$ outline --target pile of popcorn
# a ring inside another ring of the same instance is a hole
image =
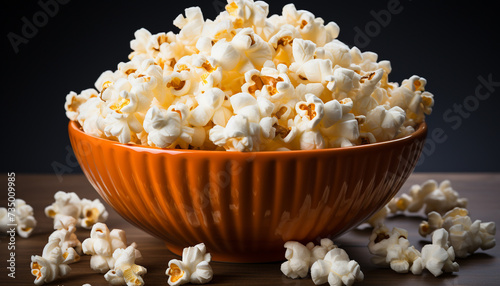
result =
[[[172,23],[181,30],[176,34],[172,32],[152,34],[145,29],[139,29],[130,44],[132,51],[127,62],[121,62],[115,71],[106,71],[95,81],[95,89],[87,89],[78,94],[70,91],[65,102],[66,115],[70,120],[77,121],[86,134],[121,142],[166,148],[242,151],[259,151],[333,148],[391,140],[411,134],[431,111],[434,103],[433,95],[425,90],[426,80],[418,76],[411,76],[400,84],[389,82],[390,62],[385,60],[379,61],[376,52],[362,52],[356,47],[351,47],[338,40],[339,28],[335,22],[326,22],[306,10],[297,10],[293,4],[284,5],[281,15],[268,16],[269,6],[264,1],[242,0],[229,0],[225,10],[213,20],[205,19],[199,7],[185,8],[185,16],[181,14]]]
[[[479,249],[485,250],[493,248],[496,244],[495,236],[496,232],[496,224],[492,222],[483,222],[479,220],[472,221],[466,208],[468,200],[460,196],[458,192],[453,189],[449,180],[445,180],[439,184],[433,180],[427,180],[423,184],[411,186],[409,192],[394,198],[378,212],[367,221],[373,228],[368,247],[370,252],[374,255],[372,262],[377,265],[386,266],[399,273],[405,273],[409,272],[418,275],[425,269],[429,270],[435,277],[447,272],[457,272],[460,268],[454,258],[465,258],[474,253]],[[407,230],[395,227],[390,232],[384,223],[388,214],[406,211],[413,213],[423,210],[428,220],[422,222],[419,226],[419,233],[424,237],[431,235],[432,243],[424,245],[420,251],[410,244]]]

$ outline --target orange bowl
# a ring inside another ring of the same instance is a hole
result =
[[[76,122],[69,122],[69,135],[73,149],[85,175],[101,197],[129,222],[166,242],[167,247],[174,253],[180,255],[184,248],[204,241],[214,260],[236,262],[266,262],[284,260],[283,242],[295,240],[305,243],[325,237],[334,238],[360,224],[386,204],[397,192],[413,170],[420,155],[427,131],[426,123],[422,123],[414,133],[406,137],[390,141],[358,146],[330,149],[265,152],[237,152],[166,149],[118,143],[85,134]]]

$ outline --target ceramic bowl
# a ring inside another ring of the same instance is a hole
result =
[[[163,149],[159,148],[125,144],[90,136],[84,133],[75,122],[69,122],[69,135],[75,154],[85,175],[101,197],[125,219],[146,232],[165,241],[170,251],[180,256],[183,248],[204,242],[215,261],[244,262],[266,262],[284,260],[284,241],[295,240],[305,243],[312,241],[316,243],[323,237],[335,238],[360,224],[381,208],[396,194],[415,167],[423,146],[427,131],[426,123],[422,123],[414,133],[406,137],[390,141],[358,146],[330,149],[265,152],[237,152]]]

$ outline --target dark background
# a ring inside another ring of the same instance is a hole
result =
[[[446,172],[465,171],[498,172],[500,155],[497,145],[499,141],[498,112],[500,91],[498,16],[495,8],[472,2],[417,0],[385,1],[332,1],[309,0],[295,2],[296,8],[308,10],[327,21],[334,21],[341,27],[339,39],[350,46],[360,46],[362,51],[374,51],[383,59],[391,60],[393,70],[389,81],[400,82],[414,74],[425,77],[428,82],[427,89],[434,94],[436,102],[433,113],[426,118],[429,128],[429,138],[416,171]],[[190,6],[200,6],[206,18],[214,19],[227,2],[221,0],[197,1],[89,1],[65,0],[66,4],[58,4],[58,11],[44,19],[39,1],[10,1],[2,6],[2,54],[4,61],[2,94],[4,111],[2,115],[4,124],[1,172],[53,173],[58,174],[80,172],[72,154],[67,133],[68,120],[64,111],[65,95],[71,91],[79,92],[94,85],[95,81],[102,72],[108,69],[114,70],[120,61],[126,61],[130,50],[129,43],[137,29],[144,27],[153,33],[172,31],[179,32],[172,24],[174,18]],[[28,34],[27,43],[19,44],[17,54],[8,39],[9,32],[22,36],[23,17],[32,23],[35,14],[40,27]],[[271,1],[270,14],[281,13],[282,6],[291,1]],[[481,78],[495,82],[498,86],[482,86]],[[40,0],[41,3],[58,3],[53,0]],[[376,23],[377,16],[384,20]],[[368,36],[362,38],[360,30]],[[489,98],[480,96],[488,92]]]

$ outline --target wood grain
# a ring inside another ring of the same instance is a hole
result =
[[[58,191],[75,192],[82,198],[94,199],[99,197],[83,175],[65,175],[61,182],[53,175],[16,174],[16,197],[26,200],[34,209],[38,225],[30,238],[16,237],[16,279],[7,277],[7,260],[10,251],[7,250],[7,237],[0,235],[0,285],[32,285],[34,278],[30,273],[29,265],[31,255],[40,254],[52,230],[52,221],[43,214],[44,207],[52,203],[54,193]],[[457,259],[461,270],[453,274],[446,274],[436,278],[426,271],[422,275],[398,274],[389,269],[380,268],[370,262],[371,255],[366,247],[371,230],[362,226],[336,239],[335,243],[346,250],[351,259],[358,261],[365,276],[364,281],[355,285],[498,285],[500,278],[500,247],[478,252],[464,259]],[[451,174],[439,173],[414,173],[399,192],[406,192],[412,184],[421,183],[428,179],[434,179],[439,182],[445,179],[450,179],[454,188],[461,196],[469,199],[468,208],[472,219],[479,219],[483,221],[497,221],[500,216],[500,173],[474,173],[455,173]],[[280,263],[243,264],[212,262],[215,277],[209,285],[314,285],[310,277],[295,280],[285,277],[280,270]],[[147,285],[167,285],[165,271],[169,260],[178,257],[170,253],[164,246],[163,242],[134,227],[121,218],[118,214],[108,207],[110,215],[107,224],[110,228],[120,228],[126,231],[129,243],[136,242],[145,259],[141,264],[147,268],[148,272],[144,278]],[[67,277],[47,285],[80,285],[87,283],[94,285],[107,285],[102,274],[93,272],[89,266],[89,256],[83,256],[81,261],[71,265],[72,271]],[[390,218],[385,222],[390,229],[395,226],[408,229],[410,242],[419,249],[430,241],[418,235],[418,225],[424,218],[423,214],[399,215]],[[90,235],[88,230],[78,229],[77,236],[82,241]],[[7,203],[7,190],[1,196],[0,206],[5,207]],[[5,185],[3,189],[7,189],[6,174],[3,174]]]

